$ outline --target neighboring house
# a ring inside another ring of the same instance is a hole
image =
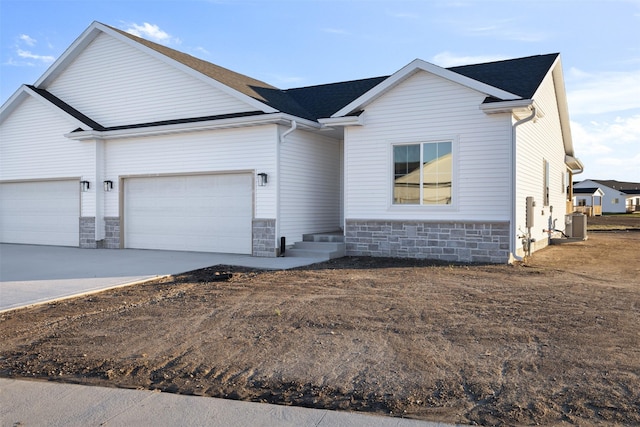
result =
[[[593,180],[589,179],[574,184],[574,189],[585,188],[592,188],[597,187],[601,189],[604,194],[602,200],[602,213],[622,213],[640,210],[637,206],[640,206],[640,183],[630,182],[624,182],[613,180]]]
[[[452,261],[507,262],[511,255],[524,255],[520,236],[529,230],[537,249],[547,245],[544,229],[552,218],[562,220],[571,201],[571,175],[582,172],[582,164],[574,156],[559,53],[445,69],[417,59],[390,76],[284,90],[96,22],[81,35],[34,85],[22,86],[0,109],[0,242],[115,248],[142,248],[222,252],[278,256],[282,236],[288,244],[301,240],[303,234],[343,230],[348,255],[435,258]],[[526,197],[532,197],[536,206],[527,230]]]
[[[604,195],[603,191],[599,187],[574,188],[573,191],[574,196],[573,199],[574,212],[582,213],[588,216],[598,216],[602,215],[602,199]]]

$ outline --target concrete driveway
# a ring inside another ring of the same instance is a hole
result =
[[[219,264],[232,265],[269,269],[285,269],[312,264],[322,260],[314,258],[260,258],[243,255],[190,252],[125,249],[84,249],[64,247],[6,244],[0,244],[0,312],[16,308],[130,284],[160,276],[182,273],[187,271]]]

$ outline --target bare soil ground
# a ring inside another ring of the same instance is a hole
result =
[[[158,389],[170,392],[340,410],[351,410],[454,423],[490,425],[640,425],[640,232],[598,232],[582,242],[549,247],[534,254],[527,262],[516,265],[454,265],[387,259],[345,258],[291,271],[255,271],[218,265],[167,279],[7,313],[0,316],[0,376],[130,388]]]

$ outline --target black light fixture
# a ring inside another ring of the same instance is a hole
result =
[[[111,191],[113,188],[113,182],[110,180],[105,180],[103,183],[104,187],[104,191],[107,192]]]
[[[82,180],[84,181],[80,181],[81,189],[82,192],[86,192],[89,191],[90,187],[90,182],[88,181]]]
[[[266,186],[266,185],[268,181],[268,175],[265,173],[259,173],[257,174],[258,178],[258,182],[259,186]]]

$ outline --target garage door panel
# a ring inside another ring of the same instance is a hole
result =
[[[79,223],[80,201],[79,182],[75,180],[55,181],[38,181],[7,183],[0,184],[0,241],[7,243],[58,245],[63,246],[79,246]]]
[[[251,254],[251,223],[253,215],[253,177],[248,174],[227,174],[221,175],[172,176],[160,177],[128,178],[125,183],[125,246],[132,248],[160,249],[238,253]]]

